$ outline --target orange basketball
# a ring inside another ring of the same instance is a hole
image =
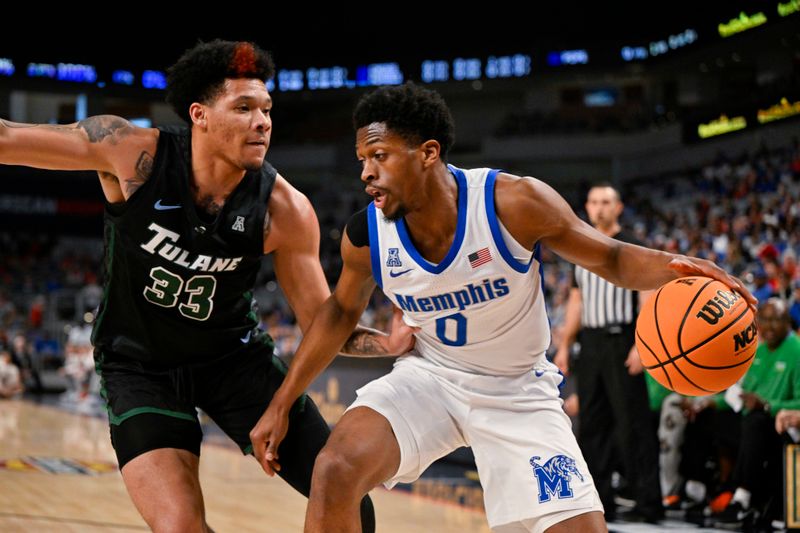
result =
[[[636,345],[643,365],[653,378],[665,387],[681,394],[695,396],[713,394],[724,390],[733,384],[748,370],[754,358],[757,345],[757,332],[754,314],[744,298],[719,281],[700,276],[677,279],[663,285],[644,305],[638,317],[636,328]]]

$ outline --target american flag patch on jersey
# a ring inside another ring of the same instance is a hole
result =
[[[469,262],[472,268],[476,268],[492,260],[492,257],[488,248],[483,248],[473,253],[468,255]]]

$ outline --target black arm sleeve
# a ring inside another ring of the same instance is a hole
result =
[[[369,245],[369,238],[367,214],[366,207],[351,216],[346,225],[345,231],[351,243],[355,246],[360,248]]]

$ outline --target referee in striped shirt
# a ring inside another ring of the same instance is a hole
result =
[[[640,360],[634,342],[635,323],[641,301],[647,294],[618,287],[584,268],[575,266],[573,284],[567,306],[563,337],[554,361],[565,375],[569,374],[569,352],[579,330],[580,354],[576,366],[579,407],[579,442],[595,482],[609,521],[616,517],[611,478],[618,464],[622,464],[625,478],[636,499],[636,507],[625,517],[638,521],[656,522],[664,516],[659,481],[659,447],[657,433],[649,407],[648,394]],[[585,207],[591,223],[598,230],[609,237],[640,245],[631,235],[622,231],[618,219],[624,209],[619,194],[609,183],[600,183],[590,189]]]

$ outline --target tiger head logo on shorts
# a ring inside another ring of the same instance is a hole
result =
[[[539,491],[539,503],[544,503],[550,501],[552,495],[561,499],[573,497],[573,492],[570,486],[573,473],[583,482],[584,478],[577,468],[575,460],[573,458],[563,455],[556,455],[543,464],[538,464],[537,461],[541,459],[538,455],[530,458],[530,463],[533,468],[533,472],[538,481]]]

